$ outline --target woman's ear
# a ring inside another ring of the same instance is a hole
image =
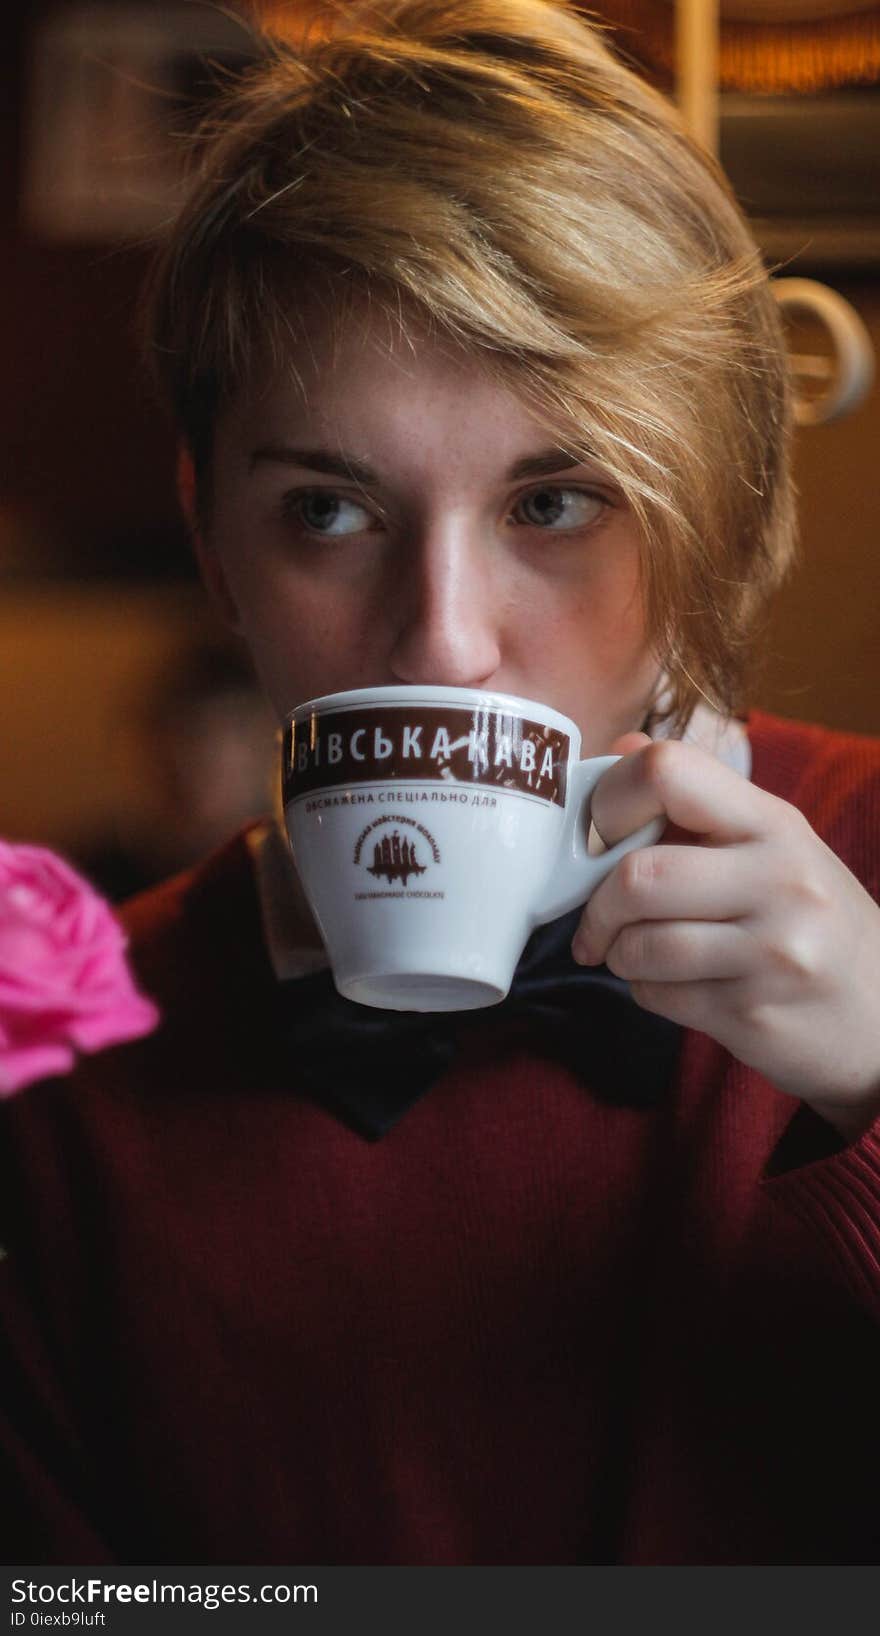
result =
[[[206,539],[198,519],[195,471],[191,453],[185,445],[181,445],[178,452],[177,471],[177,488],[179,501],[185,518],[202,579],[208,593],[224,621],[235,632],[240,634],[240,620],[238,610],[216,551]]]

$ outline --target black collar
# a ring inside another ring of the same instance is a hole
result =
[[[536,930],[526,945],[507,998],[498,1005],[471,1011],[427,1013],[380,1010],[347,1000],[336,991],[329,969],[278,984],[275,1022],[306,1094],[362,1136],[373,1141],[384,1135],[451,1065],[465,1035],[476,1028],[501,1030],[506,1048],[526,1038],[546,1056],[565,1062],[592,1093],[606,1101],[632,1106],[654,1105],[663,1095],[678,1061],[681,1028],[637,1006],[626,983],[603,967],[583,968],[573,961],[569,947],[581,914],[580,908]]]

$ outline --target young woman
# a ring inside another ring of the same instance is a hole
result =
[[[742,709],[749,640],[765,599],[790,563],[794,529],[784,348],[767,275],[723,179],[662,100],[619,63],[574,8],[544,0],[388,0],[379,8],[345,7],[331,39],[270,48],[215,120],[192,192],[158,259],[149,299],[150,346],[181,428],[181,492],[206,585],[248,645],[279,720],[301,700],[342,688],[396,683],[477,686],[542,700],[578,721],[586,753],[623,752],[595,795],[594,820],[608,842],[659,814],[669,820],[662,844],[632,854],[524,956],[567,1012],[453,1014],[432,1073],[411,1056],[403,1018],[366,1041],[333,987],[279,827],[270,819],[126,911],[139,976],[165,1017],[157,1034],[29,1091],[4,1110],[7,1460],[16,1489],[22,1560],[368,1563],[865,1563],[877,1557],[875,1389],[880,1278],[880,847],[880,746]]]

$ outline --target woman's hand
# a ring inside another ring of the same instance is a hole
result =
[[[641,734],[628,734],[612,748],[624,757],[599,781],[592,804],[594,823],[608,845],[662,814],[676,830],[663,843],[627,854],[594,892],[583,913],[572,951],[582,964],[603,963],[629,983],[637,1003],[687,1027],[703,1031],[782,1090],[805,1101],[850,1140],[866,1129],[880,1112],[880,908],[793,806],[753,785],[705,751],[679,741],[651,741]]]

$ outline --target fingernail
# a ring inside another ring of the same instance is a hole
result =
[[[581,965],[590,964],[590,954],[589,947],[586,941],[579,936],[576,936],[572,943],[571,950],[574,961]]]

